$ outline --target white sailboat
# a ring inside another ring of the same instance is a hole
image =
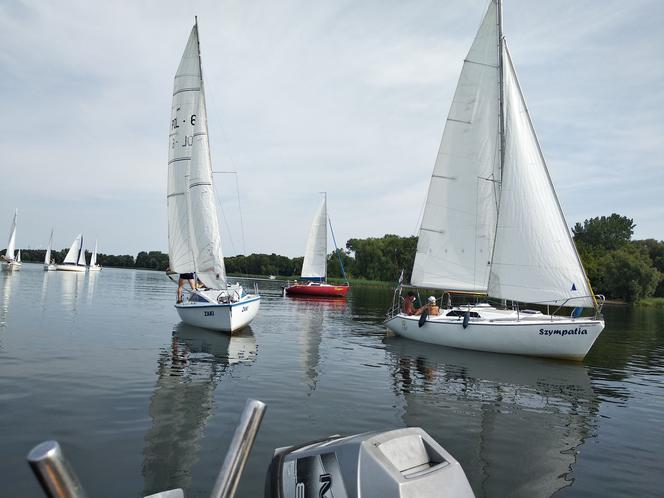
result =
[[[327,275],[327,227],[329,219],[327,213],[327,198],[325,192],[323,198],[310,226],[301,273],[301,279],[307,283],[295,283],[285,288],[285,294],[295,296],[301,295],[319,297],[345,297],[349,289],[349,285],[333,285],[326,283]],[[343,274],[343,266],[340,259],[340,264]]]
[[[11,272],[20,270],[21,266],[20,257],[20,249],[18,252],[18,257],[15,256],[16,235],[17,221],[17,209],[15,212],[10,230],[9,238],[5,254],[3,257],[2,267],[3,271]]]
[[[67,254],[62,264],[56,265],[56,270],[59,271],[82,272],[86,272],[86,264],[85,253],[83,245],[83,237],[80,233],[73,241]]]
[[[174,305],[184,323],[219,331],[232,332],[248,325],[258,312],[260,301],[259,293],[248,293],[238,284],[230,285],[226,276],[218,220],[209,146],[206,107],[199,46],[197,22],[193,27],[175,77],[169,142],[168,181],[169,259],[171,271],[181,274],[195,274],[205,287],[191,292],[185,301]]]
[[[101,266],[97,264],[97,258],[98,242],[96,239],[95,244],[94,251],[93,251],[88,269],[90,271],[99,271],[101,270]]]
[[[54,230],[52,229],[47,249],[45,255],[43,267],[45,271],[53,271],[57,268],[55,263],[52,257],[52,250]]]
[[[506,304],[497,308],[485,302],[475,306],[447,307],[437,316],[430,316],[420,325],[420,316],[409,316],[399,310],[401,287],[396,295],[385,325],[397,334],[420,341],[466,349],[582,360],[605,326],[601,311],[602,296],[593,295],[557,198],[531,121],[502,31],[502,6],[500,0],[492,0],[464,63],[447,121],[433,173],[420,229],[411,282],[415,287],[440,289],[449,293],[482,294]],[[518,303],[536,304],[545,312],[522,309]],[[594,308],[594,317],[579,316],[583,308]],[[570,316],[557,315],[566,307],[575,308]]]

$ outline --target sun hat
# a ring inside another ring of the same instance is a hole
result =
[[[436,300],[437,299],[433,296],[430,296],[428,299],[429,302],[435,302]]]

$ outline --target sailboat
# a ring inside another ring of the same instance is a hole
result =
[[[56,270],[59,271],[82,272],[86,272],[86,265],[85,252],[83,246],[83,235],[79,233],[72,243],[68,252],[62,264],[56,265]]]
[[[95,244],[94,251],[93,251],[88,269],[90,271],[99,271],[101,270],[101,266],[97,264],[97,258],[98,242],[96,239]]]
[[[167,200],[169,229],[169,261],[171,271],[181,274],[195,274],[205,288],[190,291],[188,298],[175,306],[182,320],[188,324],[219,331],[232,332],[247,326],[259,311],[260,299],[256,288],[254,293],[247,293],[240,284],[230,285],[226,275],[218,219],[209,145],[206,106],[199,45],[197,21],[193,27],[175,77],[173,95],[169,147]]]
[[[44,267],[44,271],[52,271],[56,270],[56,266],[54,260],[52,260],[52,250],[54,230],[52,229],[47,249],[45,255],[43,269]]]
[[[17,211],[16,209],[10,230],[9,238],[5,254],[3,257],[2,267],[3,271],[11,272],[20,270],[21,266],[20,257],[20,249],[18,253],[18,257],[15,257],[16,228],[17,226]]]
[[[292,296],[301,295],[323,297],[345,297],[350,287],[348,282],[344,285],[333,285],[326,283],[327,269],[327,228],[328,222],[326,198],[325,193],[310,227],[301,274],[301,279],[307,282],[301,283],[296,282],[285,288],[285,293]],[[339,262],[344,275],[343,265],[339,257]]]
[[[502,30],[502,6],[500,0],[492,0],[464,63],[446,124],[431,180],[419,234],[411,281],[415,287],[442,290],[440,315],[410,316],[400,310],[402,286],[398,288],[386,321],[387,327],[398,335],[425,342],[460,348],[505,353],[582,360],[605,326],[601,312],[603,297],[593,294],[559,204],[533,127]],[[452,294],[476,294],[493,298],[500,304],[495,306],[486,302],[454,307],[450,304]],[[595,310],[593,316],[581,316],[585,307]],[[535,304],[536,310],[524,309],[521,303]]]

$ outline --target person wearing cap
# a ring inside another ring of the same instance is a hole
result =
[[[420,315],[426,310],[429,316],[437,316],[440,314],[440,310],[436,303],[436,299],[434,296],[430,296],[427,301],[427,303],[416,311],[415,315]]]

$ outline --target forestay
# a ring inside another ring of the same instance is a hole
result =
[[[465,61],[448,116],[430,184],[421,226],[411,282],[417,286],[479,292],[487,292],[491,253],[496,223],[498,195],[497,191],[500,171],[499,108],[499,52],[497,6],[493,1],[489,7]]]
[[[489,283],[489,296],[519,301],[556,304],[562,304],[566,299],[575,298],[566,304],[572,306],[594,307],[594,300],[548,173],[507,48],[504,49],[505,132],[505,155],[498,222]]]
[[[169,260],[171,270],[178,273],[194,272],[194,262],[189,240],[189,218],[187,194],[189,170],[195,123],[202,81],[199,57],[197,25],[192,30],[174,80],[174,84],[169,142],[167,201],[168,208]]]
[[[327,244],[327,221],[326,198],[324,197],[314,217],[309,231],[301,275],[303,279],[312,280],[325,280],[326,276]]]

